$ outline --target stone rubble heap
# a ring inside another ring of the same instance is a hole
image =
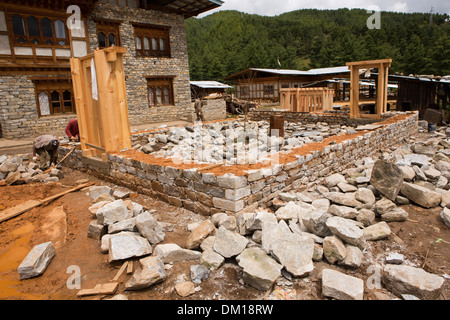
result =
[[[65,176],[61,170],[55,168],[46,174],[40,169],[38,164],[32,161],[28,161],[29,156],[26,154],[22,155],[8,156],[4,155],[0,156],[0,186],[11,185],[16,185],[41,182],[47,183],[50,182],[57,182]]]
[[[284,275],[288,279],[308,276],[314,269],[314,263],[319,261],[349,269],[358,269],[364,261],[373,261],[371,250],[373,242],[386,239],[391,235],[390,223],[408,220],[408,212],[400,206],[407,204],[413,204],[426,208],[442,207],[442,220],[449,227],[450,187],[450,142],[445,135],[437,133],[425,143],[411,141],[411,145],[382,151],[380,158],[367,157],[356,162],[353,167],[327,177],[319,184],[301,192],[282,192],[268,204],[273,211],[261,208],[253,212],[247,212],[232,216],[225,213],[215,213],[210,219],[189,225],[190,234],[183,248],[173,243],[161,244],[170,225],[159,222],[140,205],[114,195],[114,190],[107,187],[94,187],[89,190],[95,203],[90,209],[97,219],[89,227],[89,235],[101,241],[102,252],[108,253],[110,262],[131,259],[139,259],[139,267],[125,286],[126,290],[138,290],[149,287],[166,279],[165,270],[178,261],[199,261],[191,269],[191,281],[178,281],[174,289],[183,297],[200,290],[194,286],[209,276],[209,272],[219,269],[226,261],[235,261],[242,271],[242,282],[265,292]],[[399,253],[391,253],[385,257],[381,281],[387,290],[402,299],[439,299],[445,278],[405,263],[405,257]],[[336,299],[364,299],[364,280],[330,268],[324,268],[322,272],[322,295]]]
[[[271,150],[277,151],[288,151],[301,145],[313,142],[319,142],[330,136],[345,133],[356,133],[353,127],[334,125],[329,125],[323,122],[319,122],[315,124],[303,124],[285,122],[285,138],[269,137],[270,126],[267,121],[249,121],[245,123],[241,121],[213,123],[190,125],[178,127],[165,128],[148,136],[148,143],[143,145],[137,144],[133,147],[145,153],[160,157],[173,157],[185,161],[195,161],[201,163],[222,163],[225,159],[228,164],[245,163],[257,163],[265,160],[260,155],[264,152],[270,153]]]

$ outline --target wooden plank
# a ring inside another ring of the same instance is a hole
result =
[[[71,189],[50,197],[46,198],[42,200],[30,200],[17,206],[4,210],[0,214],[0,223],[15,217],[28,211],[34,208],[54,200],[69,193],[76,191],[88,186],[95,184],[94,182],[88,182],[90,183],[83,184]]]
[[[347,62],[346,65],[347,66],[369,67],[371,67],[375,65],[385,64],[390,66],[392,59],[381,59],[377,60],[371,60],[361,61]]]
[[[21,214],[41,205],[41,201],[35,200],[30,200],[26,202],[14,207],[4,210],[0,213],[0,222],[2,222],[15,217]]]
[[[84,184],[78,185],[78,186],[71,189],[58,194],[41,200],[41,203],[44,204],[48,202],[52,201],[67,194],[77,191],[86,187],[91,186],[95,184],[95,182],[89,182]]]
[[[133,271],[134,266],[134,262],[135,261],[131,260],[128,262],[127,271],[126,270],[127,274],[131,274]]]
[[[123,274],[125,270],[128,266],[129,262],[127,261],[125,261],[115,276],[112,280],[113,282],[117,282],[122,274]]]
[[[107,283],[105,284],[98,284],[92,289],[83,289],[79,291],[78,290],[77,296],[79,297],[93,295],[110,295],[114,294],[117,290],[119,283]]]

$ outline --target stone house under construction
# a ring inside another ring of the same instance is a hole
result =
[[[221,6],[221,0],[79,0],[75,1],[61,0],[0,0],[0,138],[28,138],[45,133],[62,134],[69,120],[76,117],[70,66],[70,57],[83,57],[98,48],[121,46],[127,49],[124,63],[130,122],[132,125],[186,119],[192,113],[188,57],[184,19]],[[77,15],[81,17],[79,25],[74,28],[68,22]]]

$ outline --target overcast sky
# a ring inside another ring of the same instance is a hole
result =
[[[235,10],[247,13],[271,16],[277,15],[295,10],[311,8],[322,9],[355,8],[367,9],[371,6],[377,6],[381,11],[412,12],[430,12],[432,8],[434,12],[450,14],[450,0],[431,0],[427,1],[421,0],[408,0],[404,1],[392,0],[274,0],[223,0],[224,2],[221,8],[217,8],[199,16],[199,18],[212,13],[222,10]]]

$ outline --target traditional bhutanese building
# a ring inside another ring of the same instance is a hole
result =
[[[124,62],[129,113],[131,124],[171,121],[187,118],[192,113],[189,70],[185,25],[185,19],[220,6],[223,2],[219,0],[136,0],[0,0],[0,136],[7,138],[24,138],[46,133],[61,134],[70,119],[77,118],[71,79],[70,58],[84,56],[99,48],[121,46],[127,49]]]

